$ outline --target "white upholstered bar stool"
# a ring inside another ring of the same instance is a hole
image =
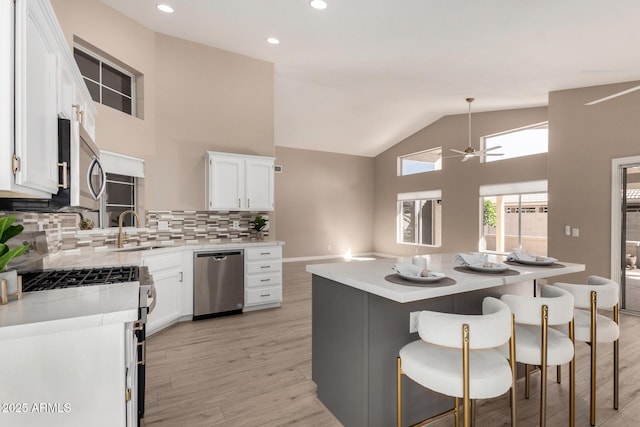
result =
[[[569,363],[570,367],[569,425],[574,426],[575,412],[574,408],[575,398],[574,380],[575,374],[574,357],[573,324],[574,298],[570,293],[559,288],[549,285],[545,285],[541,287],[540,297],[535,297],[516,295],[502,295],[501,300],[507,304],[515,316],[516,361],[525,364],[525,397],[529,397],[529,365],[540,366],[541,373],[540,384],[540,417],[539,426],[546,426],[546,398],[547,366]],[[569,325],[569,336],[548,326]]]
[[[443,413],[413,425],[423,425],[447,415],[454,414],[456,427],[459,421],[459,398],[463,398],[463,425],[467,427],[471,426],[471,400],[491,398],[502,395],[511,388],[511,414],[512,426],[516,426],[515,381],[515,363],[510,363],[496,347],[509,343],[511,351],[516,351],[512,338],[514,324],[512,315],[507,305],[495,298],[488,297],[483,300],[482,309],[484,315],[463,315],[426,311],[422,311],[419,316],[418,332],[421,339],[405,345],[400,351],[397,360],[397,426],[402,427],[402,374],[406,375],[421,386],[441,394],[454,397],[454,408]]]
[[[555,283],[554,285],[571,293],[575,300],[575,340],[590,344],[591,360],[590,389],[590,424],[594,427],[596,416],[596,343],[613,343],[613,403],[614,409],[618,410],[619,345],[619,287],[617,283],[605,278],[597,276],[589,276],[586,284]],[[598,313],[598,309],[613,310],[613,319]]]

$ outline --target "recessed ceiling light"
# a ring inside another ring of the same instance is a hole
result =
[[[274,37],[270,37],[266,39],[267,43],[271,44],[276,45],[280,43],[279,39],[278,39]]]
[[[310,6],[316,9],[321,10],[326,9],[327,7],[327,3],[323,0],[311,0],[310,2]]]
[[[156,6],[158,10],[159,10],[166,13],[173,13],[174,11],[174,10],[171,6],[164,4],[159,4]]]

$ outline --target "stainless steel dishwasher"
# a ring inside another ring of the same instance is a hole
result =
[[[194,312],[194,320],[225,314],[240,313],[244,305],[244,258],[242,249],[232,251],[202,252],[194,252],[194,298],[193,302]]]

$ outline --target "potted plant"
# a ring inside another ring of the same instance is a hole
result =
[[[0,217],[0,280],[6,280],[8,283],[8,293],[11,294],[16,292],[17,288],[17,270],[6,270],[7,264],[14,258],[23,254],[28,249],[28,245],[23,245],[10,249],[6,243],[10,239],[18,235],[22,232],[24,227],[21,225],[13,225],[16,219],[16,216],[8,216],[4,217]]]
[[[252,223],[252,227],[256,232],[256,236],[257,240],[263,240],[263,232],[262,230],[266,227],[267,223],[267,219],[266,221],[262,216],[258,215],[257,215],[253,221]]]

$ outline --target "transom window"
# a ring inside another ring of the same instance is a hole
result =
[[[495,135],[484,137],[484,144],[487,149],[499,146],[502,147],[492,152],[494,153],[503,153],[503,156],[486,156],[484,162],[492,162],[542,153],[548,153],[548,123],[537,124],[537,125],[510,131]]]
[[[96,54],[82,47],[74,46],[74,57],[93,100],[102,104],[123,112],[130,115],[135,115],[135,76],[128,71],[110,62]]]
[[[442,150],[441,146],[436,148],[398,157],[398,176],[402,176],[428,172],[442,169]]]
[[[397,242],[417,245],[440,246],[441,242],[442,204],[440,190],[432,191],[410,193],[398,193],[397,234]]]

